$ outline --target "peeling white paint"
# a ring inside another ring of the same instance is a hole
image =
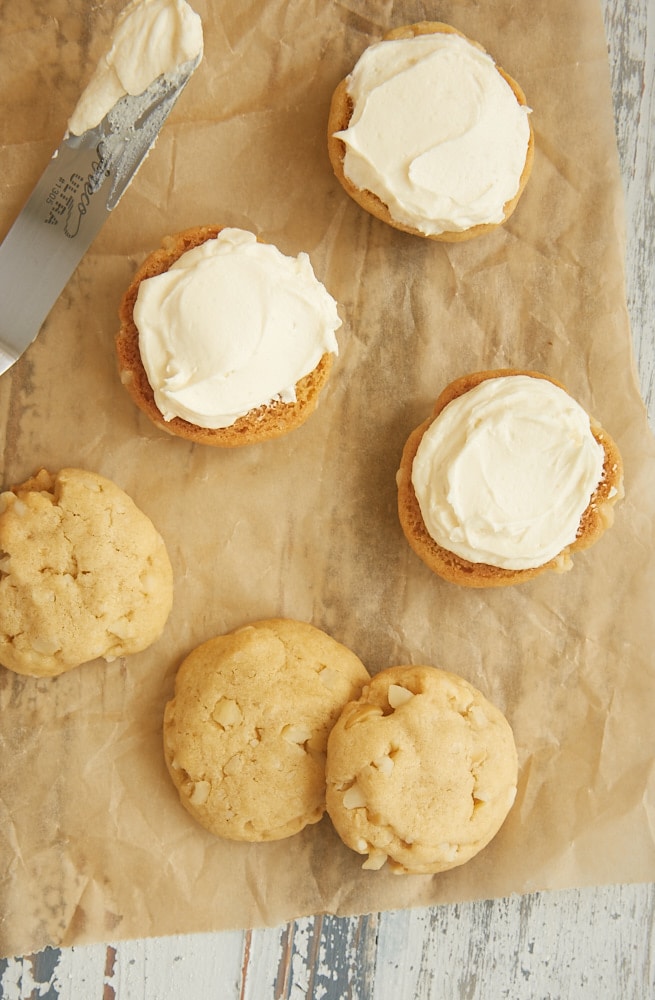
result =
[[[38,982],[33,957],[0,961],[0,999],[10,1000],[106,1000],[113,995],[116,1000],[382,1000],[493,1000],[548,996],[586,1000],[614,1000],[655,995],[655,954],[650,943],[655,919],[655,885],[637,885],[589,889],[381,914],[373,918],[308,918],[280,928],[247,932],[233,932],[114,943],[115,958],[108,976],[107,945],[61,949],[48,982]]]

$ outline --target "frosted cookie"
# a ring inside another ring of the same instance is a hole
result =
[[[109,660],[143,650],[160,636],[171,609],[173,592],[172,568],[163,541],[150,520],[118,486],[97,474],[77,469],[64,469],[54,475],[45,470],[0,497],[0,663],[19,674],[52,677],[99,657]]]
[[[448,581],[471,587],[499,587],[523,582],[547,570],[564,571],[572,567],[572,552],[591,546],[613,522],[615,502],[623,496],[623,473],[621,457],[613,440],[556,381],[536,372],[508,369],[470,374],[451,383],[437,399],[432,415],[407,438],[398,473],[398,509],[401,525],[409,544],[430,569]]]
[[[257,622],[210,640],[193,650],[178,670],[174,697],[166,706],[164,720],[164,753],[169,772],[183,805],[198,823],[219,837],[242,841],[265,841],[285,838],[320,820],[325,810],[325,757],[328,734],[344,705],[358,694],[370,676],[356,655],[314,626],[292,620],[278,619]]]
[[[534,153],[534,138],[525,96],[517,83],[478,45],[445,23],[423,22],[395,29],[364,51],[351,73],[335,88],[328,120],[328,152],[336,176],[348,194],[368,212],[397,229],[436,240],[453,242],[474,238],[504,223],[515,209],[530,175]]]
[[[137,272],[122,301],[116,347],[122,383],[138,407],[161,429],[186,439],[208,445],[231,447],[275,438],[301,425],[314,410],[338,349],[335,332],[341,324],[335,301],[315,276],[307,254],[289,257],[244,230],[204,225],[165,239],[161,248],[150,255]]]
[[[379,672],[363,690],[361,697],[346,706],[329,736],[326,772],[328,813],[340,837],[352,850],[368,856],[362,867],[379,870],[386,862],[394,873],[423,874],[437,873],[464,864],[488,844],[499,830],[515,799],[517,779],[517,756],[512,730],[502,713],[464,679],[429,666],[397,666]]]

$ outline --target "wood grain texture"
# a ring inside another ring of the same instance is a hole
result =
[[[296,921],[277,929],[177,937],[66,949],[46,949],[38,955],[0,962],[0,981],[3,1000],[280,1000],[442,1000],[528,1000],[540,998],[556,1000],[644,1000],[655,995],[655,943],[653,939],[655,887],[648,885],[563,892],[341,919],[323,916]]]
[[[631,322],[642,395],[647,405],[652,427],[655,416],[655,294],[653,236],[655,232],[655,58],[655,4],[650,0],[636,0],[627,4],[614,0],[604,0],[603,7],[609,53],[616,126],[617,141],[625,194],[625,213],[627,237],[626,260],[627,299]]]
[[[304,997],[331,1000],[543,1000],[644,1000],[655,995],[655,886],[613,886],[340,919],[324,915],[297,921],[279,928],[147,940],[43,951],[35,955],[0,961],[0,1000],[299,1000]],[[651,0],[604,0],[620,160],[625,189],[627,294],[641,388],[655,428],[655,247],[655,3]]]

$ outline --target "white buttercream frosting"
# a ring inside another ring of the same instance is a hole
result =
[[[563,390],[547,380],[523,375],[490,378],[450,402],[429,426],[421,440],[412,468],[412,482],[427,531],[439,545],[469,561],[518,570],[544,565],[575,540],[582,515],[603,475],[604,449],[594,438],[586,411]]]
[[[77,136],[96,126],[118,101],[127,95],[140,95],[161,75],[172,71],[201,54],[203,50],[203,32],[200,18],[184,0],[133,0],[122,12],[117,19],[109,51],[101,58],[68,123],[68,131]]]
[[[527,155],[529,135],[528,109],[521,104],[489,55],[457,34],[442,32],[379,42],[365,50],[347,81],[347,89],[354,106],[348,128],[334,134],[345,142],[344,174],[357,188],[372,191],[385,203],[394,219],[428,235],[468,229],[478,224],[503,222],[505,204],[516,196]]]
[[[338,354],[335,332],[341,324],[336,303],[316,277],[306,252],[295,258],[283,255],[275,246],[259,242],[252,233],[228,227],[217,236],[183,254],[168,271],[141,281],[134,311],[141,356],[158,408],[167,421],[177,416],[203,428],[229,427],[251,410],[278,401],[290,403],[296,401],[296,383],[315,368],[325,353]]]

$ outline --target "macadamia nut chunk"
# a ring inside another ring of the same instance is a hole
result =
[[[189,654],[178,671],[174,697],[166,706],[164,721],[164,751],[168,769],[182,803],[196,821],[217,836],[240,841],[265,841],[285,838],[320,820],[325,810],[325,762],[328,733],[346,703],[357,697],[370,676],[356,655],[320,630],[306,623],[279,619],[255,623],[205,642]]]
[[[379,869],[387,862],[395,873],[426,874],[443,871],[465,863],[489,843],[501,826],[516,796],[517,756],[512,730],[503,715],[477,690],[460,677],[428,666],[400,666],[381,671],[363,690],[360,699],[347,704],[329,737],[326,772],[327,784],[327,810],[341,839],[356,852],[368,855],[364,868]]]
[[[0,494],[0,662],[14,672],[34,676],[54,676],[99,657],[109,660],[143,650],[160,636],[172,607],[173,573],[164,542],[147,516],[138,509],[130,497],[114,483],[94,473],[78,469],[64,469],[55,475],[43,470],[22,485]]]

